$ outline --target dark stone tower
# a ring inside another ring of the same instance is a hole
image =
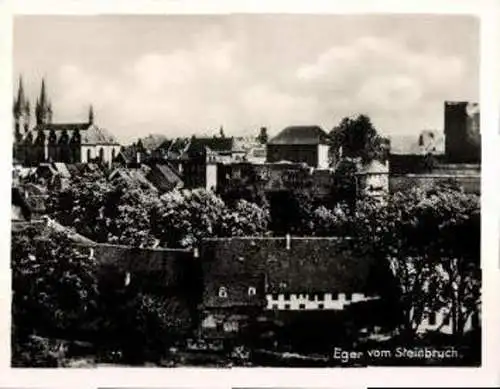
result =
[[[445,153],[447,161],[451,163],[480,163],[481,159],[480,113],[478,104],[466,102],[445,102],[445,115],[444,122],[445,144]]]

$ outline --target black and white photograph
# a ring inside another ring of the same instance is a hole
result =
[[[229,14],[15,15],[13,22],[12,135],[11,238],[11,367],[133,367],[272,367],[481,366],[481,223],[480,18],[464,14]]]

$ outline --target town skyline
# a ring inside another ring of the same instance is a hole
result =
[[[93,104],[97,123],[113,132],[121,142],[126,143],[149,134],[160,134],[173,138],[199,134],[214,135],[222,125],[227,136],[255,136],[261,126],[266,126],[272,136],[291,124],[316,124],[328,131],[344,117],[360,113],[368,114],[383,135],[416,135],[426,129],[443,131],[443,102],[447,100],[478,101],[478,57],[479,23],[474,17],[456,16],[402,16],[222,15],[212,16],[16,16],[14,27],[14,95],[17,91],[19,75],[23,76],[25,92],[33,107],[39,94],[41,81],[45,77],[48,94],[52,102],[55,122],[87,121],[89,105]],[[439,29],[444,21],[447,27],[444,32]]]

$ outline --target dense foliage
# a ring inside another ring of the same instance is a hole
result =
[[[467,321],[480,305],[481,286],[480,269],[480,202],[478,196],[465,193],[455,186],[442,186],[427,190],[415,188],[407,192],[392,194],[385,203],[364,199],[355,203],[335,202],[331,204],[320,204],[301,190],[280,191],[268,197],[269,204],[259,205],[233,192],[231,202],[205,190],[176,190],[159,197],[157,193],[125,182],[111,183],[101,175],[90,173],[74,180],[67,188],[51,191],[49,214],[63,225],[70,225],[78,232],[97,242],[116,243],[133,246],[155,246],[177,248],[195,248],[204,237],[250,236],[291,233],[300,236],[350,236],[356,240],[356,244],[382,263],[389,263],[396,280],[399,317],[399,331],[406,336],[415,337],[420,324],[432,311],[443,310],[453,319],[453,334],[462,335]],[[139,363],[147,359],[158,359],[183,334],[190,330],[193,323],[192,307],[176,297],[167,294],[159,295],[143,290],[132,290],[125,285],[109,290],[99,284],[96,263],[89,255],[74,248],[66,236],[59,234],[39,239],[36,230],[29,228],[12,236],[13,306],[13,354],[20,365],[31,359],[41,365],[57,365],[57,355],[42,341],[31,335],[62,336],[89,339],[118,350],[128,363]],[[352,155],[366,142],[355,137],[349,140]],[[349,185],[345,183],[346,197],[352,198]],[[346,172],[355,168],[346,163]]]
[[[388,146],[387,140],[380,136],[368,116],[362,114],[355,117],[345,117],[340,122],[330,133],[334,152],[341,148],[343,157],[352,158],[359,158],[364,162],[368,162],[372,160],[378,160],[383,161],[387,158]]]
[[[253,235],[261,235],[267,231],[268,219],[267,211],[254,204],[244,200],[239,201],[231,209],[218,197],[214,193],[203,190],[184,190],[170,192],[161,197],[159,206],[155,211],[155,223],[154,234],[160,241],[160,245],[166,247],[175,247],[190,248],[199,243],[202,238]]]

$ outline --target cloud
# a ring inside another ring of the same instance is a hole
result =
[[[296,76],[300,83],[299,91],[303,93],[315,93],[320,101],[331,103],[331,109],[342,115],[359,112],[365,112],[379,119],[379,127],[385,132],[396,130],[411,132],[417,129],[438,122],[436,115],[442,108],[444,100],[460,98],[467,71],[463,59],[457,56],[447,55],[432,52],[414,51],[403,43],[389,37],[360,37],[350,45],[334,45],[319,55],[314,61],[304,64],[297,69]],[[394,128],[394,115],[408,118],[406,123],[401,122]]]
[[[189,136],[194,133],[214,131],[223,124],[227,133],[239,134],[245,131],[256,131],[262,125],[270,126],[272,132],[276,132],[286,125],[300,123],[320,124],[329,129],[344,116],[359,112],[368,113],[382,132],[400,131],[409,132],[434,126],[441,121],[443,100],[459,97],[468,70],[462,57],[432,52],[414,51],[401,42],[390,37],[361,37],[350,44],[336,45],[327,48],[304,63],[291,62],[284,68],[265,66],[265,58],[255,58],[252,47],[211,30],[197,35],[181,49],[151,51],[143,53],[129,62],[122,63],[110,74],[105,74],[72,64],[63,64],[59,69],[57,81],[58,94],[54,102],[58,119],[73,120],[85,113],[89,102],[94,104],[97,121],[107,127],[124,141],[149,133],[161,133],[171,136]],[[263,60],[259,70],[251,65]]]

